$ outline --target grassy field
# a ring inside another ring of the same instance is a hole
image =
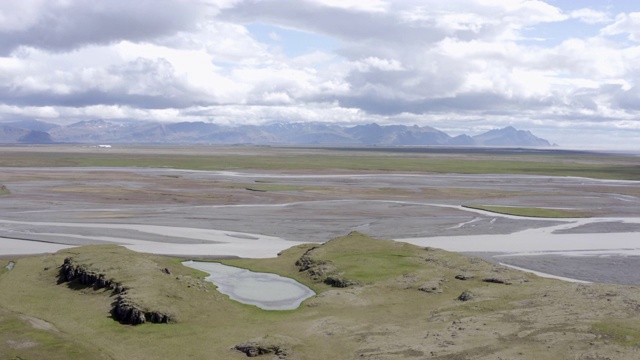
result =
[[[521,154],[479,153],[437,152],[365,151],[366,149],[335,150],[300,148],[226,148],[204,147],[182,148],[124,147],[107,152],[79,147],[41,147],[28,150],[13,148],[0,148],[0,167],[45,166],[49,167],[128,166],[205,170],[227,170],[250,169],[299,171],[313,170],[318,171],[337,170],[386,171],[480,174],[527,174],[586,177],[608,179],[640,180],[640,166],[635,157],[576,152],[546,153],[542,154],[525,152]]]
[[[567,359],[581,353],[583,359],[607,356],[618,359],[635,359],[640,343],[640,317],[631,305],[640,302],[640,294],[632,287],[605,285],[586,286],[545,279],[487,263],[479,259],[396,242],[372,239],[357,232],[320,245],[311,244],[294,247],[271,259],[237,259],[223,261],[237,266],[289,276],[311,287],[318,294],[294,311],[267,311],[232,301],[216,291],[214,286],[202,280],[202,273],[181,265],[179,259],[135,253],[116,246],[93,246],[71,249],[55,254],[17,259],[13,270],[0,272],[0,358],[7,359],[134,359],[244,359],[245,355],[231,349],[237,344],[251,340],[273,343],[287,350],[287,359],[458,359],[468,358]],[[108,312],[115,296],[109,291],[58,282],[58,268],[69,255],[78,263],[122,282],[141,303],[154,308],[168,306],[179,320],[171,324],[122,325],[111,318]],[[359,285],[346,288],[333,288],[299,270],[294,262],[304,254],[309,254],[314,261],[331,263],[333,274],[360,281]],[[474,295],[470,301],[456,300],[464,290]],[[483,282],[485,278],[500,279],[510,285]],[[466,281],[454,279],[461,274],[468,276]]]
[[[556,209],[541,208],[508,206],[470,205],[466,205],[463,207],[474,209],[482,210],[496,213],[519,216],[528,217],[555,218],[580,218],[592,216],[596,214],[596,212],[581,211],[572,210]]]
[[[1,184],[0,185],[0,195],[5,195],[10,193],[9,189],[5,186]]]

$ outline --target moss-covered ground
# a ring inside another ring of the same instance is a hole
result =
[[[431,151],[419,148],[392,148],[386,149],[364,148],[329,149],[313,148],[269,148],[177,147],[120,147],[107,152],[98,152],[80,148],[54,146],[34,149],[0,148],[0,167],[87,167],[91,166],[110,167],[130,166],[202,170],[225,170],[250,169],[301,171],[306,170],[322,171],[331,170],[388,171],[478,174],[528,174],[635,180],[640,179],[640,168],[634,156],[615,156],[604,154],[565,151],[533,152],[520,151],[515,153],[502,151],[489,152],[470,149],[463,152],[451,150]]]
[[[636,288],[626,286],[577,284],[545,279],[488,263],[476,258],[390,241],[373,239],[359,233],[352,233],[323,244],[302,245],[283,251],[277,258],[224,260],[227,264],[289,276],[311,287],[318,294],[303,303],[299,309],[287,311],[267,311],[232,301],[216,291],[214,286],[202,280],[204,274],[181,265],[181,259],[135,253],[117,246],[90,246],[71,249],[54,254],[15,259],[15,268],[0,273],[0,358],[44,358],[167,359],[243,359],[246,355],[230,349],[237,344],[254,339],[270,339],[287,348],[290,359],[492,359],[501,358],[528,359],[559,359],[601,356],[619,359],[634,359],[640,349],[640,317],[637,311],[640,295]],[[170,324],[123,325],[111,319],[109,310],[115,296],[109,291],[58,281],[59,267],[65,257],[123,283],[140,303],[151,308],[162,308],[176,315],[177,322]],[[355,287],[335,288],[313,279],[294,264],[306,252],[316,261],[332,262],[334,273],[359,282]],[[465,290],[473,295],[467,302],[456,299]],[[486,278],[499,279],[507,284],[484,282]],[[456,279],[456,275],[465,275],[467,280]]]

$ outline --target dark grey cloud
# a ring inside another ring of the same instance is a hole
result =
[[[614,101],[616,105],[623,109],[627,110],[640,111],[640,87],[635,86],[627,90],[623,90],[620,86],[615,92],[610,92],[614,97]]]
[[[323,6],[317,3],[301,0],[285,2],[278,0],[249,0],[221,12],[218,18],[228,21],[247,23],[268,23],[300,30],[323,34],[345,41],[354,42],[365,42],[369,41],[377,46],[384,42],[398,46],[406,43],[419,44],[433,43],[444,38],[447,34],[442,30],[437,28],[434,23],[425,23],[418,26],[407,26],[406,22],[388,13],[365,12],[341,8]]]
[[[35,12],[20,14],[29,20],[30,24],[25,27],[4,27],[0,31],[0,55],[7,55],[21,46],[28,46],[55,52],[68,51],[91,44],[106,44],[121,40],[138,41],[147,41],[192,29],[207,12],[206,6],[198,1],[150,0],[111,0],[105,1],[83,0],[75,0],[66,5],[62,2],[54,1],[40,2],[40,5]]]
[[[54,94],[47,92],[38,92],[26,94],[18,94],[7,91],[5,87],[0,87],[0,95],[3,99],[1,103],[19,106],[49,106],[53,105],[58,106],[79,108],[97,105],[111,105],[128,106],[133,108],[148,109],[158,109],[183,108],[200,105],[210,105],[204,101],[177,97],[169,97],[158,95],[130,94],[114,91],[110,92],[94,89],[68,94]]]
[[[370,93],[359,96],[345,96],[337,98],[341,106],[359,108],[373,114],[389,116],[404,113],[425,114],[439,112],[443,113],[454,112],[461,114],[467,113],[506,114],[511,114],[524,108],[529,109],[540,109],[557,105],[552,97],[538,99],[532,98],[511,98],[499,93],[483,92],[468,92],[449,97],[437,98],[426,98],[411,100],[403,97],[391,98]]]
[[[68,84],[73,86],[78,90],[62,93],[47,89],[32,89],[11,84],[5,85],[0,85],[0,103],[19,106],[48,106],[83,107],[97,105],[118,105],[129,106],[133,108],[150,109],[184,108],[192,106],[210,105],[215,103],[214,99],[204,98],[199,90],[192,87],[184,80],[179,78],[171,64],[163,59],[154,60],[139,58],[133,61],[108,68],[106,74],[99,74],[94,81],[90,79],[67,79]],[[113,85],[105,86],[100,82],[105,75],[116,83]]]

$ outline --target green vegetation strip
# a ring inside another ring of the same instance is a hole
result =
[[[10,193],[9,189],[5,186],[4,185],[0,185],[0,195],[3,195],[10,194]]]
[[[487,206],[465,205],[466,208],[481,210],[497,213],[517,216],[549,218],[579,218],[588,217],[589,215],[585,212],[569,210],[541,208],[521,207],[501,206]]]
[[[229,170],[250,169],[273,170],[332,170],[387,171],[479,174],[530,174],[560,176],[571,176],[608,179],[640,180],[640,167],[635,159],[623,156],[567,155],[519,155],[445,154],[425,154],[382,152],[378,153],[351,151],[330,151],[288,148],[265,149],[261,154],[250,153],[248,149],[244,155],[240,149],[237,153],[218,152],[210,154],[200,153],[185,154],[168,151],[161,153],[151,153],[138,149],[125,149],[116,153],[46,152],[44,148],[42,152],[0,152],[0,167],[87,167],[91,166],[106,167],[145,167],[202,170]]]
[[[612,340],[622,345],[627,346],[640,347],[640,331],[637,327],[637,324],[632,321],[620,319],[613,319],[594,324],[593,329],[602,337],[609,340]]]

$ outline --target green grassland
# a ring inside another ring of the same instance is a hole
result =
[[[478,174],[528,174],[635,180],[640,179],[640,166],[635,157],[618,155],[586,153],[511,154],[455,153],[425,153],[390,151],[340,150],[281,148],[240,148],[233,151],[226,148],[191,148],[187,151],[183,149],[143,147],[120,148],[112,152],[91,152],[81,148],[42,147],[28,151],[12,148],[0,149],[0,167],[46,166],[50,167],[127,166],[205,170],[223,170],[254,169],[299,171],[310,170],[324,170],[392,171]]]
[[[232,301],[202,279],[205,274],[181,265],[180,259],[136,253],[117,246],[90,246],[70,249],[53,254],[17,259],[14,269],[0,273],[0,358],[15,359],[160,359],[244,359],[245,355],[232,349],[236,344],[255,339],[274,343],[287,350],[286,359],[485,359],[506,358],[529,359],[565,359],[580,356],[606,356],[618,359],[634,359],[640,349],[640,316],[632,305],[640,303],[640,296],[634,287],[607,285],[579,285],[541,278],[485,262],[476,258],[390,241],[373,239],[356,232],[322,244],[300,245],[284,251],[274,259],[228,259],[224,263],[291,277],[311,287],[318,294],[305,301],[299,309],[287,311],[267,311]],[[153,308],[162,308],[176,315],[176,322],[169,324],[122,325],[111,318],[109,312],[114,296],[111,291],[58,281],[59,267],[67,256],[73,261],[123,283],[140,304]],[[335,289],[299,270],[294,262],[306,254],[315,261],[332,263],[332,273],[358,281],[359,285]],[[470,301],[456,300],[464,290],[474,295]],[[485,278],[501,279],[509,285],[484,282]],[[454,279],[459,274],[465,274],[469,280]],[[625,319],[622,328],[616,319]]]
[[[474,209],[487,211],[495,213],[527,217],[556,218],[580,218],[587,217],[597,214],[594,212],[572,210],[556,209],[525,207],[506,206],[474,205],[466,205],[463,207]]]

